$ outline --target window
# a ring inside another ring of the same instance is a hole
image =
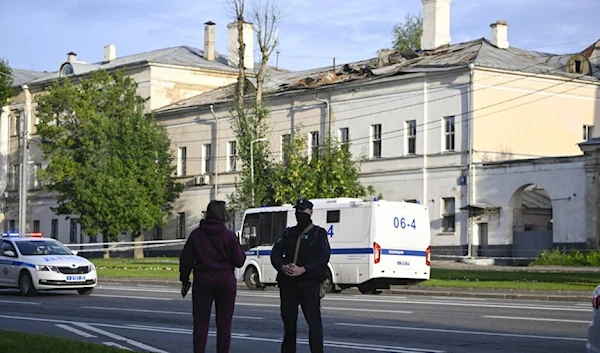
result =
[[[282,160],[284,163],[287,162],[286,146],[289,146],[291,142],[291,135],[289,134],[285,134],[281,136],[281,150]]]
[[[416,154],[416,120],[409,120],[411,121],[406,121],[406,128],[407,134],[406,132],[407,142],[407,153],[410,154]]]
[[[332,211],[327,211],[327,219],[326,223],[339,223],[340,221],[340,210],[330,210]]]
[[[153,233],[153,240],[162,240],[163,238],[162,231],[162,227],[160,226],[155,226]]]
[[[51,238],[56,239],[58,239],[58,219],[52,219],[51,224]]]
[[[18,164],[14,164],[13,167],[12,177],[11,184],[13,189],[18,189],[18,188],[20,181],[20,165]]]
[[[256,246],[257,242],[259,221],[259,213],[249,214],[245,216],[242,230],[242,234],[240,242],[244,250],[251,248]]]
[[[74,73],[73,66],[69,63],[65,63],[61,69],[60,72],[60,77],[64,77],[66,76],[73,75]]]
[[[186,167],[187,161],[187,148],[185,147],[179,147],[178,149],[177,164],[177,176],[186,176],[187,170],[187,165]]]
[[[76,219],[71,219],[70,222],[70,243],[76,243],[77,241],[77,224]]]
[[[228,154],[229,158],[228,169],[230,171],[236,171],[237,169],[237,145],[236,141],[230,141],[228,144]]]
[[[371,141],[372,145],[371,152],[371,157],[374,158],[381,158],[382,152],[382,139],[381,141],[382,129],[381,124],[377,124],[375,125],[371,125]]]
[[[16,230],[16,221],[14,220],[10,220],[9,223],[9,231],[11,232],[15,232]]]
[[[204,173],[209,173],[212,171],[211,152],[211,144],[207,144],[203,145],[203,153]]]
[[[313,131],[315,132],[311,132],[311,141],[310,139],[311,147],[311,154],[312,158],[318,158],[319,140],[319,132],[317,131]]]
[[[33,223],[33,232],[40,232],[40,221],[38,220],[34,220]]]
[[[176,234],[178,239],[185,239],[186,225],[186,223],[185,212],[179,212],[177,218],[177,234]]]
[[[38,176],[41,169],[41,165],[40,163],[36,163],[34,167],[33,183],[33,188],[36,189],[40,188],[41,186],[41,184]]]
[[[575,73],[582,73],[582,61],[580,60],[575,60]]]
[[[350,138],[349,137],[349,128],[343,128],[339,129],[339,135],[340,141],[342,144],[346,144],[349,143]]]
[[[583,140],[586,141],[587,141],[593,138],[594,132],[594,125],[584,125],[583,128]]]
[[[442,225],[443,227],[443,232],[455,232],[455,198],[443,198],[443,205],[444,207],[442,215],[443,219]]]
[[[445,146],[445,150],[448,151],[454,151],[455,149],[455,119],[454,115],[449,117],[444,117],[444,126]]]

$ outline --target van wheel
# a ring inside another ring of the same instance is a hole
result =
[[[368,284],[361,284],[363,285],[359,285],[358,288],[361,294],[380,294],[383,292],[378,290],[372,285]]]
[[[249,266],[246,270],[244,274],[244,280],[246,285],[248,289],[252,290],[259,289],[263,289],[266,287],[260,283],[259,277],[257,269],[253,266]]]
[[[339,289],[337,289],[336,285],[333,283],[331,271],[329,270],[328,269],[326,277],[323,282],[324,285],[326,290],[326,293],[338,293],[342,291]]]
[[[31,276],[28,271],[22,271],[20,275],[19,276],[18,284],[21,295],[31,297],[36,295],[37,291],[34,286],[33,283]]]

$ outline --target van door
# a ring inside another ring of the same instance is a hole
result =
[[[270,258],[272,248],[275,242],[282,234],[286,227],[287,219],[287,211],[281,211],[279,212],[266,212],[260,213],[259,220],[259,229],[258,244],[257,248],[258,252],[257,260],[262,272],[261,283],[276,283],[277,270],[272,266]]]

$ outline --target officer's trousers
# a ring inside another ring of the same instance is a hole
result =
[[[193,316],[194,322],[193,339],[194,353],[205,353],[211,313],[213,301],[215,302],[217,337],[216,349],[217,353],[229,353],[230,349],[232,318],[234,311],[235,300],[237,289],[236,279],[232,271],[218,271],[214,272],[194,272],[193,291]]]
[[[311,353],[323,353],[323,331],[320,307],[319,284],[316,283],[305,286],[280,286],[281,315],[284,325],[284,338],[281,347],[281,353],[296,353],[296,347],[298,305],[301,306],[303,313],[309,327],[309,344]]]

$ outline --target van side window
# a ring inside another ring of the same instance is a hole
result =
[[[286,227],[287,219],[287,211],[281,212],[270,212],[260,213],[259,229],[258,232],[259,236],[258,245],[273,245],[277,239],[281,236]]]
[[[247,214],[245,218],[242,231],[241,244],[244,250],[257,246],[257,241],[259,221],[259,214]]]
[[[327,219],[326,223],[339,223],[340,221],[340,210],[330,210],[332,211],[327,211]]]

